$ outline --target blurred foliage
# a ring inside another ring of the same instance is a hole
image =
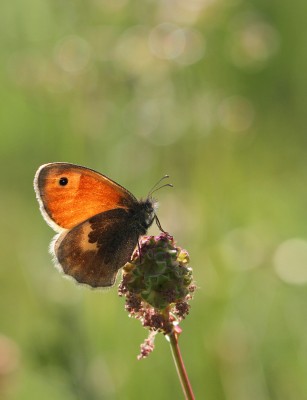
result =
[[[295,3],[242,0],[162,0],[158,1],[112,0],[67,1],[54,0],[2,1],[0,7],[0,141],[1,189],[0,348],[0,397],[9,400],[70,400],[182,398],[167,342],[158,337],[155,350],[148,360],[136,361],[139,346],[146,334],[138,323],[127,318],[115,288],[105,292],[83,289],[62,278],[53,267],[46,247],[53,233],[41,218],[32,187],[33,175],[40,164],[53,161],[67,161],[91,167],[111,177],[139,195],[145,196],[152,185],[165,173],[170,174],[175,189],[164,189],[157,193],[160,201],[159,218],[163,226],[189,251],[198,287],[189,317],[182,325],[181,348],[197,399],[220,400],[295,400],[307,398],[307,349],[305,309],[307,298],[306,180],[307,70],[306,24],[307,2],[299,0]]]

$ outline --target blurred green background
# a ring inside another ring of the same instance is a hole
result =
[[[88,166],[111,177],[140,197],[145,196],[154,183],[167,172],[175,188],[158,191],[160,206],[158,214],[161,223],[189,253],[198,287],[189,317],[182,324],[181,347],[196,398],[212,400],[298,400],[307,398],[307,319],[307,203],[306,186],[307,66],[306,25],[307,5],[305,1],[182,0],[141,1],[117,0],[74,0],[2,0],[0,7],[0,143],[1,183],[0,208],[1,220],[0,315],[0,399],[11,400],[178,399],[182,396],[168,345],[163,337],[157,337],[155,350],[147,360],[136,361],[139,346],[147,334],[138,321],[129,319],[115,288],[102,292],[81,288],[62,277],[52,265],[47,246],[54,234],[41,217],[32,186],[35,171],[41,164],[54,161],[66,161]]]

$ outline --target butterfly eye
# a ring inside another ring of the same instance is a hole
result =
[[[59,185],[64,186],[66,186],[68,182],[68,178],[64,177],[61,177],[59,180]]]

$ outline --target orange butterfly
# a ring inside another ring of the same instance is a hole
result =
[[[114,285],[118,270],[129,260],[138,242],[139,236],[145,234],[155,219],[158,227],[163,230],[155,213],[156,205],[150,194],[146,200],[139,201],[126,189],[105,176],[88,168],[68,163],[56,162],[43,165],[35,173],[34,186],[42,215],[48,224],[58,233],[50,244],[50,251],[55,257],[56,265],[66,274],[72,277],[77,281],[93,287],[109,287]]]

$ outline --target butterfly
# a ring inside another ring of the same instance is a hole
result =
[[[41,165],[34,176],[34,187],[42,215],[46,221],[57,233],[50,245],[50,251],[54,256],[55,265],[65,274],[73,278],[78,282],[94,288],[99,287],[109,287],[114,285],[118,271],[125,263],[129,261],[141,235],[144,235],[155,220],[159,228],[163,231],[155,212],[157,204],[152,198],[153,191],[165,176],[155,185],[146,200],[137,200],[133,194],[106,176],[86,167],[62,162],[56,162]],[[172,186],[170,183],[162,186]]]

